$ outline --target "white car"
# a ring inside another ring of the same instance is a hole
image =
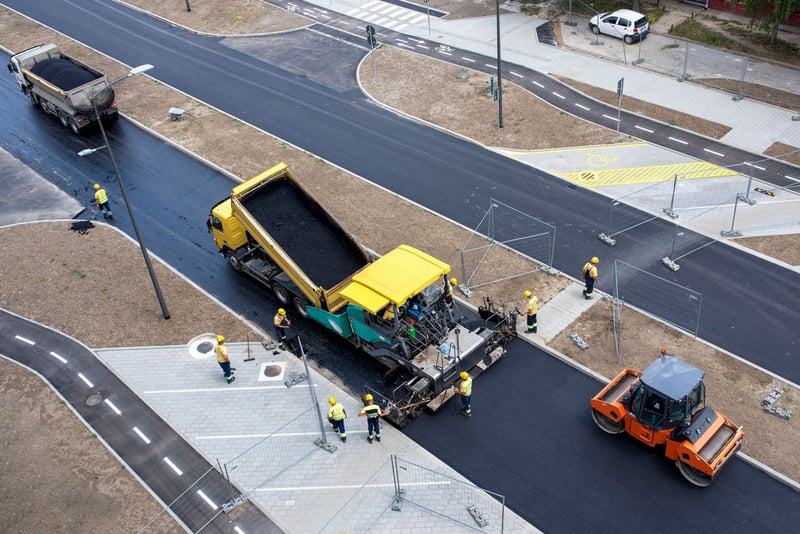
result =
[[[647,17],[640,13],[626,9],[621,9],[611,12],[602,13],[591,18],[589,22],[589,27],[594,34],[600,33],[623,39],[627,45],[645,38],[649,31],[649,25]]]

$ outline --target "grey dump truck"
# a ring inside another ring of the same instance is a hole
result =
[[[109,122],[117,119],[118,115],[114,93],[105,75],[90,67],[62,53],[56,44],[43,44],[28,49],[11,56],[8,66],[9,72],[14,75],[22,93],[28,97],[33,105],[57,117],[64,126],[70,128],[75,134],[80,134],[100,117],[104,121]],[[96,113],[92,102],[93,98],[98,112]]]

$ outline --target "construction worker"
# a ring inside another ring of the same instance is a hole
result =
[[[529,291],[525,289],[523,295],[526,300],[526,309],[525,313],[527,318],[527,333],[537,333],[538,323],[537,324],[538,302],[538,298]]]
[[[458,282],[456,278],[452,276],[446,284],[443,289],[443,300],[448,306],[452,306],[453,302],[453,289],[458,286]]]
[[[346,435],[345,424],[344,422],[347,416],[345,409],[340,403],[338,403],[334,397],[329,397],[328,402],[330,406],[328,413],[328,419],[334,428],[338,433],[342,442],[346,442]]]
[[[372,444],[373,437],[379,442],[381,441],[380,432],[380,417],[384,417],[390,413],[390,410],[381,411],[381,407],[373,403],[373,394],[367,393],[364,398],[367,404],[358,414],[359,417],[366,416],[368,424],[368,442]]]
[[[291,321],[287,317],[285,309],[279,307],[273,321],[277,339],[279,343],[277,348],[284,349],[287,338],[288,330],[291,325]]]
[[[215,352],[217,356],[217,360],[224,373],[224,376],[228,384],[232,383],[235,379],[230,363],[227,347],[224,344],[225,338],[221,335],[216,336],[217,344],[215,347]]]
[[[597,265],[599,261],[598,257],[592,257],[591,260],[584,265],[582,271],[585,284],[585,289],[583,290],[583,294],[587,300],[592,298],[593,289],[595,284],[599,283]]]
[[[109,203],[108,197],[106,192],[99,184],[95,183],[93,187],[95,191],[95,195],[94,196],[97,207],[99,208],[105,219],[113,219],[113,215],[110,208]]]
[[[462,410],[462,415],[469,417],[471,416],[471,406],[472,384],[473,380],[465,370],[460,373],[461,382],[458,386],[454,386],[454,391],[461,396]]]

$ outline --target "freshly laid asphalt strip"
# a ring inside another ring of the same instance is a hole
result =
[[[507,506],[546,533],[591,533],[652,532],[659,525],[684,525],[690,532],[783,532],[795,529],[800,519],[800,494],[739,459],[733,458],[709,488],[697,488],[684,479],[673,462],[665,457],[663,447],[651,448],[626,435],[609,435],[599,429],[591,418],[589,401],[604,385],[522,340],[515,340],[508,345],[508,355],[474,380],[471,418],[456,414],[447,406],[435,414],[427,413],[406,427],[405,433],[479,486],[505,496]]]

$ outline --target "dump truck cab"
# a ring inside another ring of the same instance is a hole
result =
[[[626,368],[591,400],[592,416],[596,424],[605,432],[615,434],[625,432],[651,447],[664,446],[666,456],[675,461],[682,475],[693,484],[703,487],[710,485],[720,468],[731,458],[741,445],[744,435],[743,430],[718,411],[705,406],[704,372],[688,363],[668,354],[662,348],[662,355],[642,372]]]

